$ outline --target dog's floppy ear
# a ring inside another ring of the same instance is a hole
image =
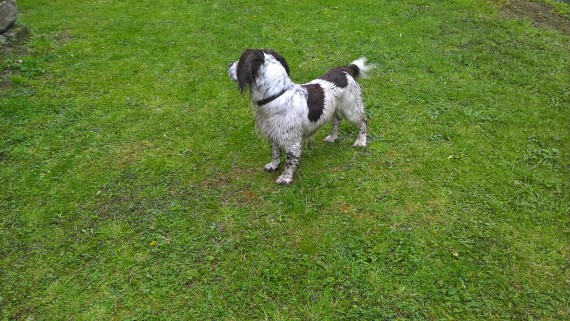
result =
[[[257,75],[259,69],[264,62],[265,58],[263,52],[258,50],[253,50],[249,49],[244,51],[240,58],[238,62],[237,69],[237,79],[240,91],[244,92],[243,91],[244,87],[252,85]]]

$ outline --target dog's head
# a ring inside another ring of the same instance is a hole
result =
[[[283,57],[274,51],[265,49],[247,49],[242,54],[239,60],[229,65],[228,73],[231,79],[237,82],[241,92],[246,87],[252,88],[251,87],[260,76],[260,75],[268,73],[270,74],[285,73],[288,78],[289,74],[289,66]]]

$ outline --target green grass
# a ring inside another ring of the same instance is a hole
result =
[[[7,320],[173,320],[396,320],[413,319],[444,320],[566,320],[569,316],[570,103],[569,36],[536,28],[528,21],[503,17],[494,1],[329,1],[68,1],[20,0],[20,20],[34,31],[25,55],[7,54],[0,61],[0,293],[0,318]],[[304,82],[363,55],[380,66],[370,78],[361,81],[369,119],[369,146],[364,150],[351,148],[357,130],[343,123],[339,143],[323,144],[328,127],[305,145],[302,163],[292,186],[280,187],[273,182],[279,174],[261,171],[270,156],[268,145],[255,133],[252,110],[227,76],[226,67],[247,47],[273,48],[287,58],[294,81]]]

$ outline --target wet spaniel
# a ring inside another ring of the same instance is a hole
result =
[[[330,143],[335,142],[337,138],[340,119],[344,118],[358,126],[359,132],[354,146],[365,147],[367,123],[359,84],[355,80],[375,66],[366,64],[366,58],[361,58],[344,67],[333,68],[318,78],[306,84],[295,84],[289,77],[289,66],[282,56],[271,50],[262,49],[258,50],[248,49],[243,52],[239,60],[229,65],[228,74],[237,83],[241,92],[248,88],[256,110],[256,124],[261,133],[268,139],[271,146],[272,161],[265,165],[265,170],[271,172],[279,168],[281,161],[281,151],[284,150],[286,157],[285,169],[276,182],[282,185],[290,184],[301,157],[302,140],[312,135],[325,123],[332,122],[332,132],[323,140]]]

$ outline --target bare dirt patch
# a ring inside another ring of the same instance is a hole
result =
[[[12,82],[10,78],[10,75],[16,74],[20,74],[18,70],[7,67],[2,70],[0,70],[0,90],[7,89],[12,86]]]
[[[551,7],[543,3],[537,2],[533,2],[522,0],[509,0],[507,4],[501,9],[502,13],[509,17],[520,18],[525,18],[531,21],[536,26],[542,28],[559,31],[570,36],[570,20],[557,14]]]
[[[60,45],[63,45],[68,43],[74,40],[75,39],[74,35],[70,32],[66,30],[65,30],[54,35],[52,39],[53,39],[53,41]]]

